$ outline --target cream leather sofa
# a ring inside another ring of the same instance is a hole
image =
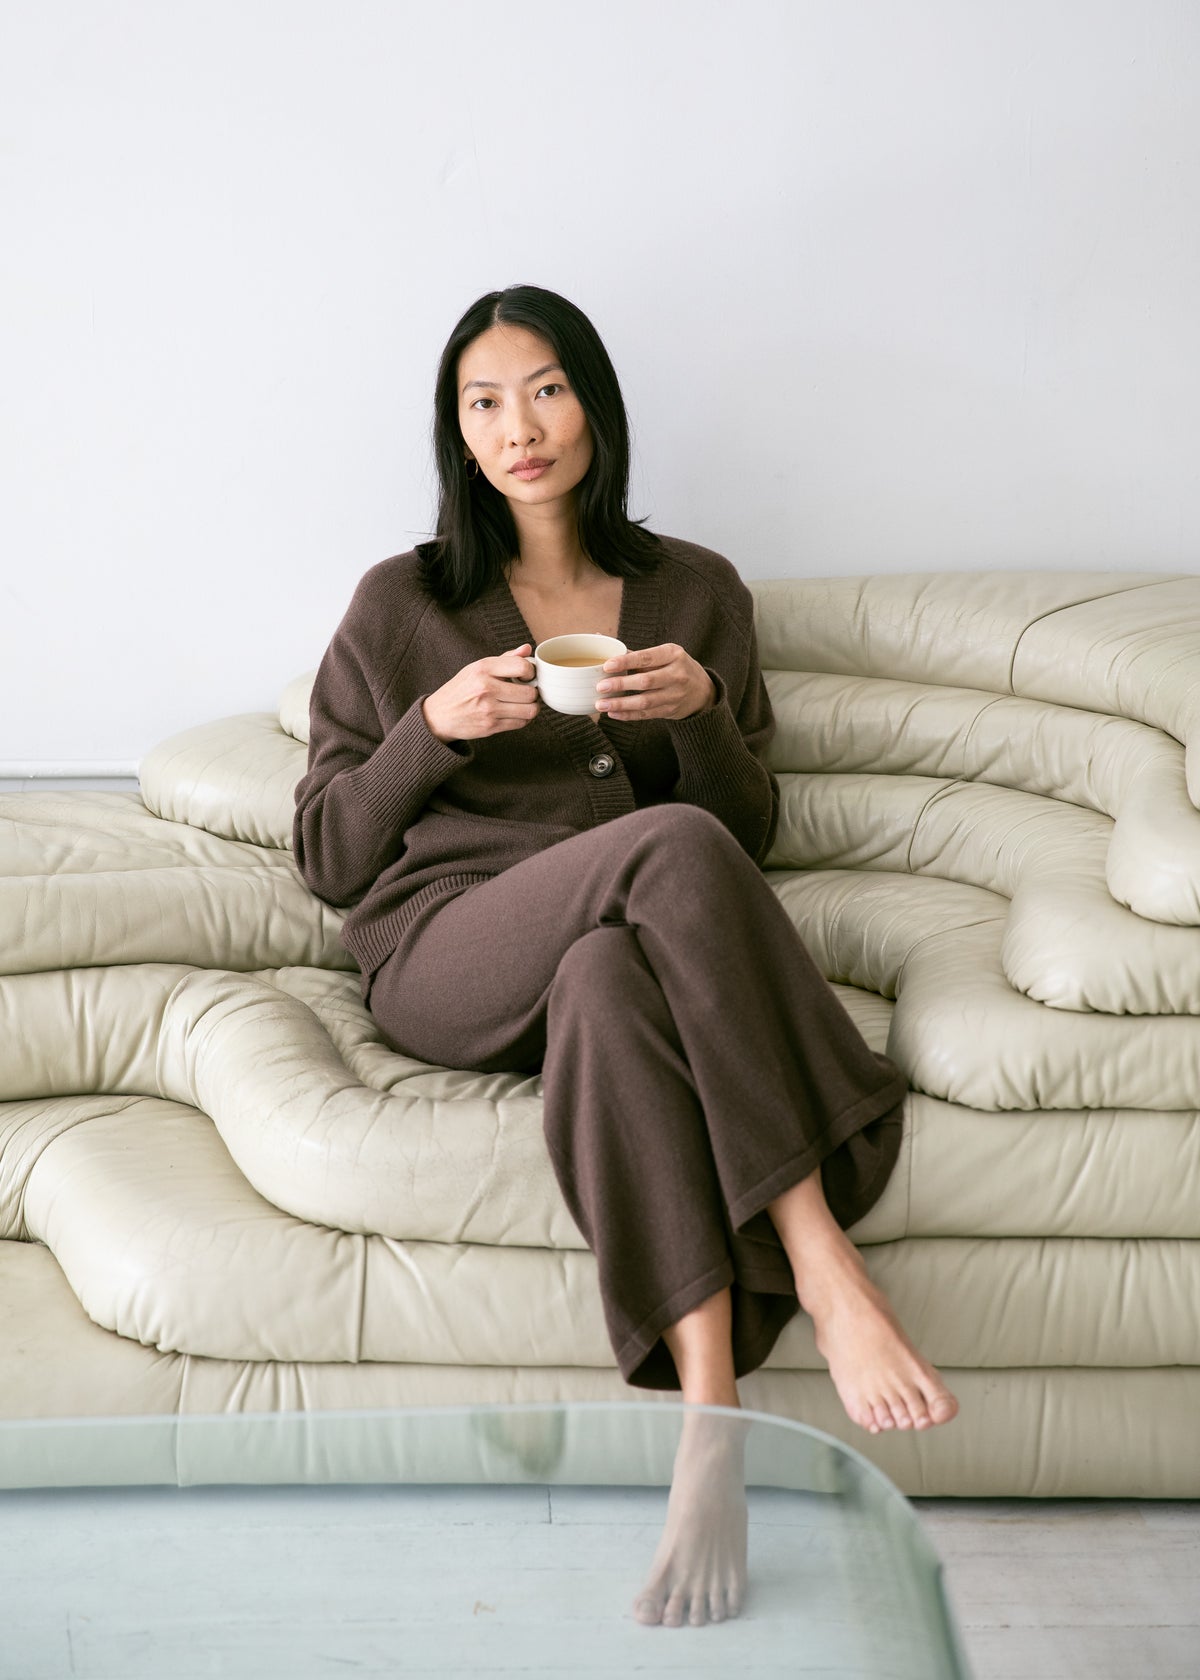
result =
[[[911,1494],[1200,1496],[1200,576],[1043,573],[917,575],[754,583],[761,657],[779,726],[770,757],[784,796],[768,877],[871,1043],[888,1049],[911,1079],[903,1153],[884,1197],[852,1234],[908,1330],[960,1397],[959,1419],[927,1433],[872,1437],[848,1422],[802,1314],[741,1389],[744,1405],[802,1419],[851,1443]],[[653,1398],[620,1382],[605,1334],[592,1257],[560,1198],[542,1143],[539,1079],[430,1067],[389,1052],[359,1000],[358,977],[337,938],[341,915],[311,895],[289,853],[294,786],[306,764],[308,674],[288,687],[278,713],[233,717],[184,732],[147,754],[140,792],[0,794],[0,885],[4,932],[0,1012],[0,1413],[6,1416],[366,1407],[511,1400]]]

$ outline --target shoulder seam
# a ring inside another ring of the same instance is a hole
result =
[[[729,610],[734,604],[739,612],[744,610],[745,602],[741,600],[733,602],[719,590],[712,580],[683,554],[676,552],[669,554],[669,558],[686,568],[691,575],[704,585],[712,598],[718,605]],[[744,626],[738,617],[732,617],[731,621],[742,641],[748,647],[750,638]],[[751,616],[753,612],[753,601],[751,597],[750,606]],[[744,581],[739,577],[739,582],[746,588]]]
[[[377,689],[369,673],[367,673],[367,686],[378,711],[382,702],[390,693],[401,673],[403,664],[424,619],[436,602],[422,593],[420,597],[424,604],[403,645],[395,654],[393,659],[386,668],[386,676]],[[386,559],[367,569],[358,582],[360,587],[371,571],[388,563]],[[387,559],[398,559],[402,556],[392,556]]]
[[[401,675],[407,655],[429,611],[435,607],[437,603],[429,598],[412,627],[408,638],[396,656],[387,681],[381,688],[378,696],[373,695],[378,709],[382,702],[388,698]]]

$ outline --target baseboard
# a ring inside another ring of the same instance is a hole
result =
[[[53,789],[74,789],[112,791],[136,791],[139,787],[137,761],[0,761],[0,792],[31,791],[47,791]]]

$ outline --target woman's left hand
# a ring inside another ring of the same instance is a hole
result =
[[[670,643],[639,651],[628,651],[605,662],[597,688],[597,709],[612,717],[631,720],[655,718],[681,719],[710,709],[716,699],[716,688],[707,671],[677,644]]]

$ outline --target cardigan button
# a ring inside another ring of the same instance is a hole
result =
[[[607,754],[598,754],[589,761],[589,770],[595,777],[607,777],[615,767],[615,760]]]

